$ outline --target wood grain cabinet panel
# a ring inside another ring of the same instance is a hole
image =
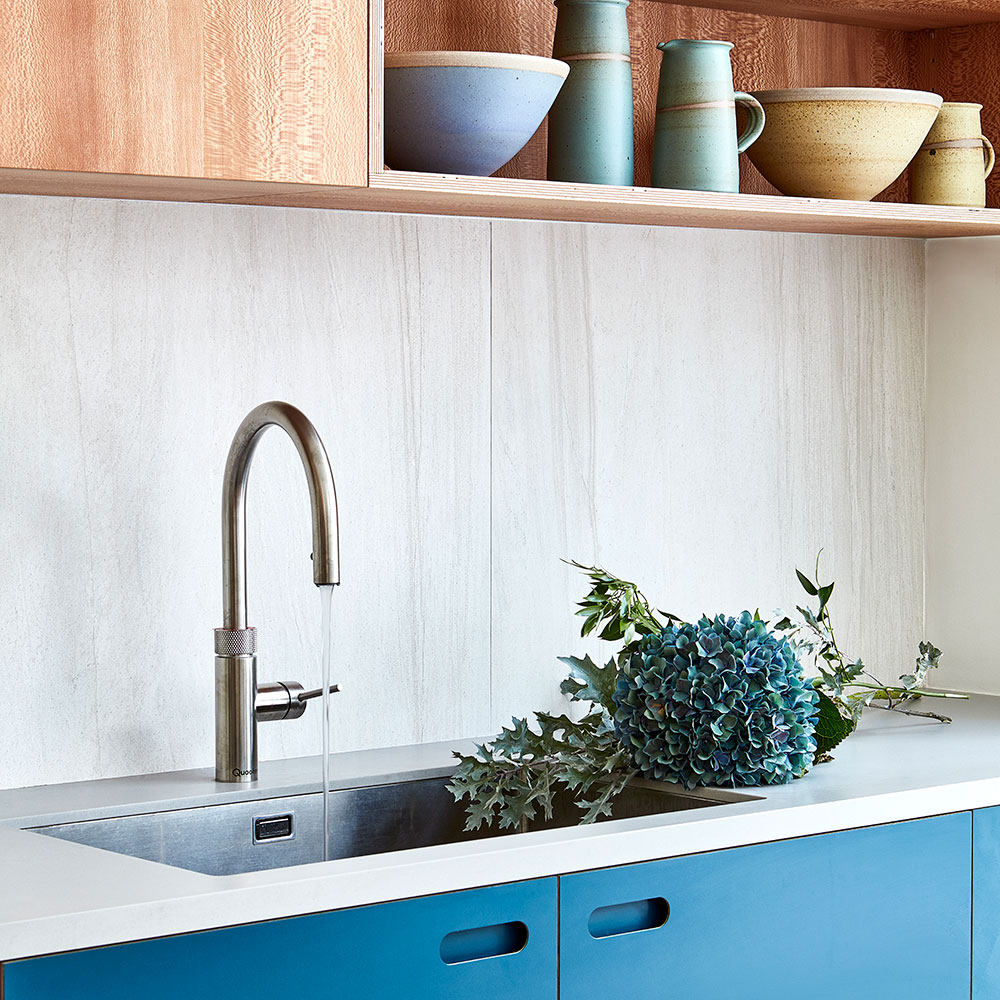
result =
[[[367,5],[358,0],[9,0],[0,7],[0,168],[316,184],[363,185],[367,182]]]

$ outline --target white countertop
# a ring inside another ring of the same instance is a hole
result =
[[[859,731],[835,752],[836,759],[788,785],[745,790],[760,799],[655,816],[231,876],[208,876],[24,831],[19,827],[301,793],[302,762],[268,762],[261,765],[262,781],[253,786],[218,786],[207,770],[0,791],[0,961],[623,864],[978,808],[1000,804],[1000,697],[975,696],[970,702],[948,701],[944,710],[956,720],[952,726],[876,711],[869,712]],[[391,773],[395,779],[448,773],[453,743],[336,755],[333,770],[341,786],[377,783]]]

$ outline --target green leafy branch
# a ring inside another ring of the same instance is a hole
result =
[[[928,690],[923,687],[930,669],[937,667],[942,653],[931,642],[921,642],[914,670],[899,677],[899,684],[885,684],[869,671],[861,659],[851,660],[841,650],[837,640],[829,607],[835,583],[821,584],[819,571],[821,550],[817,555],[813,579],[796,569],[799,582],[805,592],[819,601],[818,611],[800,606],[795,607],[802,620],[794,621],[786,616],[774,624],[775,628],[787,631],[797,651],[811,656],[820,676],[813,681],[820,698],[820,711],[816,729],[818,763],[830,759],[830,751],[855,731],[864,708],[876,708],[951,723],[949,717],[937,713],[912,709],[911,703],[920,698],[967,698],[967,695]]]
[[[579,811],[581,824],[611,815],[614,800],[637,773],[630,754],[615,735],[613,722],[618,665],[614,657],[601,668],[589,656],[560,658],[570,669],[560,688],[570,701],[591,706],[579,723],[563,715],[535,712],[533,722],[518,717],[493,740],[477,747],[474,755],[455,754],[459,764],[449,787],[458,801],[467,801],[467,831],[497,823],[501,829],[526,829],[534,819],[552,820],[556,795],[569,794]],[[662,632],[660,616],[667,621],[680,621],[669,613],[655,612],[636,584],[616,577],[601,568],[568,561],[586,574],[591,588],[574,613],[583,618],[582,638],[596,631],[601,640],[622,644],[617,658],[628,655],[646,636]]]
[[[579,721],[543,712],[534,712],[534,729],[526,719],[514,719],[510,728],[505,728],[492,741],[477,747],[475,755],[454,754],[460,763],[449,787],[457,801],[468,800],[466,831],[497,822],[500,828],[526,830],[533,819],[552,820],[555,797],[561,790],[571,795],[580,813],[579,822],[585,824],[611,814],[614,800],[636,773],[629,753],[615,735],[612,720],[617,667],[613,659],[602,669],[589,658],[560,657],[571,669],[561,688],[575,702],[590,702],[591,710]]]
[[[585,598],[579,602],[575,614],[585,619],[581,632],[582,637],[589,636],[598,626],[603,626],[598,637],[611,642],[624,641],[625,646],[622,652],[629,651],[646,636],[660,633],[664,627],[636,584],[614,576],[601,568],[565,559],[568,564],[582,570],[591,582],[591,589]],[[680,622],[677,617],[666,612],[659,612],[669,622]]]

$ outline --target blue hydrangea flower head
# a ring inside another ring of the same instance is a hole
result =
[[[766,624],[745,611],[739,618],[723,616],[665,627],[659,636],[651,636],[620,665],[615,696],[615,729],[622,742],[630,749],[637,767],[646,777],[680,783],[690,789],[701,785],[748,786],[784,783],[809,771],[816,748],[814,736],[819,700],[786,638],[768,630]]]

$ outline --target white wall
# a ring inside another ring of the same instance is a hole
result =
[[[845,642],[893,675],[909,663],[922,632],[924,247],[909,241],[375,216],[315,211],[2,197],[0,201],[0,634],[0,787],[206,765],[212,760],[212,628],[220,624],[219,496],[225,451],[243,413],[265,398],[289,398],[313,418],[331,452],[341,505],[344,584],[336,594],[334,749],[481,735],[514,713],[558,705],[559,655],[584,649],[571,610],[585,586],[559,558],[595,559],[640,582],[657,604],[685,614],[793,604],[799,597],[793,574],[824,544]],[[254,464],[249,501],[251,615],[260,629],[262,675],[318,682],[318,599],[311,584],[306,486],[290,444],[271,430]],[[318,752],[318,711],[303,721],[262,727],[262,758]]]
[[[1000,605],[1000,448],[996,434],[1000,415],[1000,238],[930,240],[927,245],[927,634],[947,653],[939,675],[944,686],[1000,695],[1000,646],[994,640],[995,616]]]

